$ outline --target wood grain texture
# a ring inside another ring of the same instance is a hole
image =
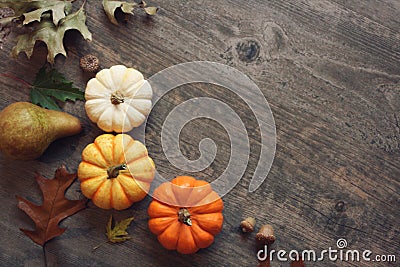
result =
[[[100,57],[102,69],[118,64],[136,67],[148,78],[162,69],[179,63],[200,60],[214,61],[232,66],[249,76],[260,88],[271,106],[277,129],[277,151],[271,171],[262,186],[252,194],[246,191],[257,163],[260,151],[260,132],[254,116],[244,101],[230,91],[213,85],[195,84],[182,86],[164,96],[150,115],[146,131],[146,143],[160,173],[170,178],[184,173],[170,164],[162,151],[160,133],[164,119],[174,106],[194,97],[206,96],[222,100],[235,110],[246,126],[251,145],[250,160],[244,176],[233,190],[223,198],[225,204],[223,229],[212,246],[190,256],[164,250],[148,229],[146,211],[150,201],[149,197],[125,211],[103,211],[89,203],[88,208],[63,221],[62,226],[69,228],[63,235],[49,242],[45,247],[48,266],[257,266],[256,249],[254,234],[242,235],[239,228],[240,221],[247,216],[257,217],[259,227],[263,223],[273,224],[277,238],[273,249],[314,249],[319,250],[335,247],[337,238],[346,238],[349,249],[370,250],[375,254],[395,254],[399,262],[400,224],[400,31],[400,3],[394,0],[375,1],[313,0],[238,1],[234,0],[208,1],[197,0],[187,1],[170,0],[150,3],[161,6],[160,14],[150,18],[139,12],[126,23],[116,26],[110,23],[102,10],[101,1],[88,0],[86,6],[89,28],[93,34],[93,41],[87,44],[77,32],[69,31],[64,39],[69,58],[57,57],[55,67],[82,89],[90,76],[81,72],[78,61],[81,56],[91,53]],[[1,237],[0,259],[3,266],[44,266],[42,248],[29,240],[18,228],[33,228],[33,223],[17,206],[16,194],[40,203],[40,192],[34,181],[35,171],[49,178],[61,164],[66,164],[70,171],[76,171],[83,148],[102,133],[86,116],[82,102],[64,104],[63,110],[80,117],[85,129],[80,135],[56,141],[40,159],[25,163],[8,160],[0,156]],[[182,154],[191,159],[199,158],[198,143],[205,137],[213,138],[218,147],[217,157],[210,167],[192,175],[211,181],[223,172],[229,161],[230,143],[225,130],[215,122],[200,119],[187,124],[180,136]],[[10,35],[0,52],[1,73],[8,73],[32,82],[35,74],[45,62],[46,47],[39,45],[30,61],[22,53],[16,60],[8,57],[15,40]],[[134,239],[121,244],[107,244],[92,252],[92,248],[105,240],[105,227],[110,214],[117,220],[135,216],[129,230]],[[12,79],[0,77],[0,109],[16,101],[29,101],[29,89]],[[333,262],[325,261],[305,266],[361,266],[355,262]],[[78,181],[68,191],[68,196],[75,199],[81,197]],[[378,266],[372,262],[363,262],[362,266]],[[395,263],[385,263],[379,266],[396,266]],[[271,266],[281,266],[276,260]]]

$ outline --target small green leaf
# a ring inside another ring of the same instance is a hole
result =
[[[135,218],[131,217],[116,223],[112,229],[112,215],[111,215],[108,223],[106,228],[108,241],[113,243],[122,242],[131,239],[131,238],[126,231],[127,228],[133,220]]]
[[[59,100],[64,102],[68,100],[74,101],[79,100],[84,100],[84,92],[83,92],[76,88],[74,88],[72,82],[68,81],[64,76],[55,69],[51,69],[48,71],[46,71],[46,67],[42,67],[38,72],[35,79],[31,89],[31,97],[32,103],[37,104],[48,109],[59,110],[59,108],[56,103],[55,99]]]
[[[50,98],[44,94],[40,91],[34,88],[32,88],[30,92],[31,102],[34,104],[42,106],[43,108],[47,108],[53,110],[60,110],[60,109],[56,103],[52,98]]]

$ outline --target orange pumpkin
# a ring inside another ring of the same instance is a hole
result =
[[[155,173],[155,166],[153,161],[148,155],[146,147],[140,142],[132,139],[129,135],[123,134],[119,134],[115,136],[111,134],[103,134],[96,138],[94,142],[85,147],[82,153],[82,161],[78,168],[78,177],[81,183],[81,188],[82,192],[87,198],[92,199],[93,203],[100,208],[107,209],[113,208],[119,210],[125,209],[129,207],[135,202],[142,200],[148,192]]]
[[[192,177],[186,176],[178,176],[170,182],[163,183],[155,190],[153,196],[154,198],[148,209],[148,213],[150,217],[148,224],[151,232],[157,235],[159,241],[165,249],[176,250],[180,253],[185,254],[191,254],[196,252],[201,248],[205,248],[209,246],[213,243],[215,235],[221,231],[223,222],[223,217],[222,213],[223,207],[223,201],[216,192],[212,190],[211,185],[205,181],[201,180],[197,180]]]

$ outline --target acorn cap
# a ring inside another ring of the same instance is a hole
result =
[[[98,71],[99,67],[100,67],[99,60],[96,56],[89,54],[80,59],[80,66],[84,71],[89,72],[94,72]]]
[[[255,219],[251,217],[249,217],[247,218],[241,222],[240,226],[242,230],[244,233],[253,232],[254,230],[255,223]]]
[[[256,235],[256,240],[260,242],[261,243],[270,245],[270,244],[274,243],[276,239],[274,233],[273,227],[271,225],[267,224],[261,227],[259,231]]]

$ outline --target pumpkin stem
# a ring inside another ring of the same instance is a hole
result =
[[[124,163],[119,165],[113,166],[112,166],[107,170],[108,178],[108,179],[115,178],[120,174],[118,173],[122,170],[126,170],[127,169],[127,165]]]
[[[124,98],[122,94],[121,94],[117,91],[113,93],[110,98],[112,104],[117,105],[123,103],[124,103]]]
[[[185,208],[180,208],[179,212],[178,213],[178,220],[183,223],[189,226],[192,226],[192,222],[190,218],[191,215],[190,215],[189,211]]]

